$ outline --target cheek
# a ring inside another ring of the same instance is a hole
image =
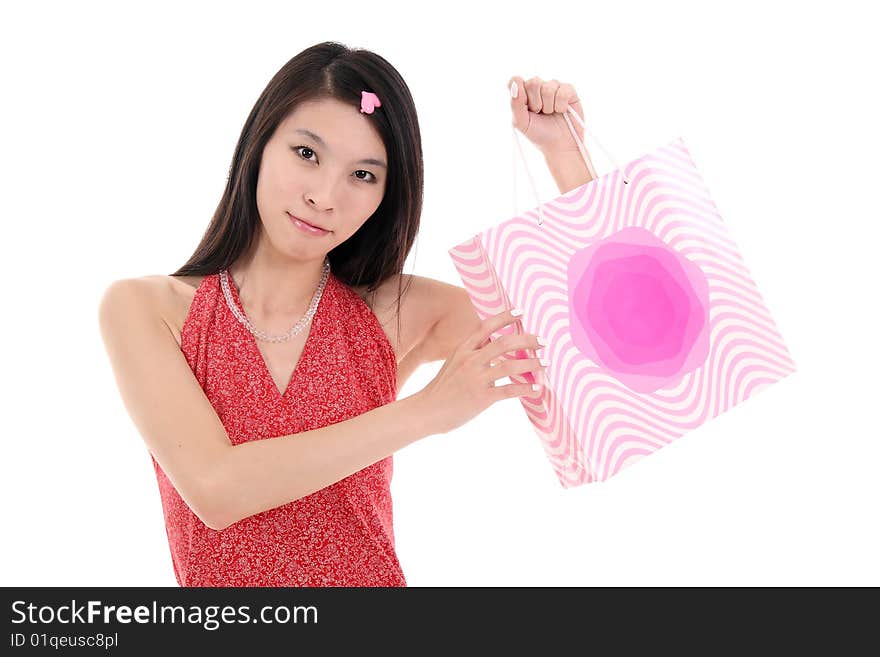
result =
[[[290,192],[291,182],[288,177],[281,175],[274,171],[268,170],[264,172],[261,170],[257,185],[257,195],[258,201],[262,204],[269,204],[277,202],[277,200]]]
[[[287,174],[278,174],[272,178],[272,186],[275,193],[288,195],[294,192],[299,191],[302,186],[302,180],[299,176],[289,173]]]

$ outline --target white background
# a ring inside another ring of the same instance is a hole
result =
[[[877,126],[876,30],[856,2],[620,3],[580,2],[454,3],[399,6],[389,3],[30,3],[2,10],[3,321],[2,326],[3,539],[0,579],[4,585],[175,585],[154,471],[144,444],[122,403],[97,329],[98,300],[114,279],[173,273],[192,253],[218,202],[241,125],[267,81],[295,53],[325,39],[375,50],[399,69],[415,97],[423,136],[426,182],[421,234],[404,271],[461,285],[446,250],[477,232],[536,205],[520,163],[514,200],[512,136],[506,82],[513,75],[570,81],[580,94],[589,128],[621,163],[683,137],[798,367],[798,371],[603,483],[562,489],[518,400],[500,401],[457,431],[424,439],[396,453],[392,488],[398,555],[410,585],[878,585],[878,409]],[[521,139],[543,201],[559,195],[538,151]],[[398,394],[403,398],[423,388],[441,367],[438,362],[417,371]],[[612,166],[600,149],[587,142],[600,175]]]

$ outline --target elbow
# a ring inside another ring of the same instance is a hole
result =
[[[201,513],[196,513],[204,525],[213,530],[217,531],[221,531],[227,528],[233,523],[220,507],[216,505],[210,500],[207,504],[203,504]]]
[[[221,531],[226,529],[231,523],[223,522],[224,521],[216,522],[210,518],[205,518],[201,520],[208,528],[217,531]]]
[[[235,515],[238,511],[238,497],[231,488],[232,474],[232,445],[224,449],[223,453],[210,460],[210,464],[202,474],[202,484],[199,488],[199,509],[197,515],[206,527],[216,531],[222,531],[241,519]]]
[[[204,525],[210,529],[217,531],[221,531],[227,528],[231,523],[226,522],[223,517],[215,513],[204,513],[197,514]]]
[[[202,487],[199,509],[196,514],[203,523],[209,528],[216,531],[222,531],[231,525],[235,521],[231,518],[230,509],[223,491],[222,482],[212,479]]]

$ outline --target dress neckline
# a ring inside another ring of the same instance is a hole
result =
[[[230,313],[231,320],[245,336],[245,340],[261,367],[261,376],[270,389],[273,398],[278,402],[286,399],[298,374],[302,370],[307,359],[311,357],[312,345],[316,338],[314,329],[325,304],[324,300],[334,283],[332,270],[328,275],[325,286],[315,312],[308,324],[306,340],[299,358],[291,373],[290,377],[283,392],[279,390],[257,342],[256,336],[233,315],[227,306],[220,282],[220,273],[217,274],[217,284],[225,306]],[[227,278],[232,298],[238,309],[247,316],[239,296],[238,290],[233,278],[227,271]]]

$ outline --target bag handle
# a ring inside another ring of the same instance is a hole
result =
[[[540,199],[519,140],[518,131],[515,125],[512,126],[514,141],[524,165],[536,199],[539,216],[538,221],[539,227],[543,222],[544,214],[542,209],[543,203]],[[564,112],[563,116],[583,158],[592,179],[597,177],[596,173],[585,147],[574,128],[568,115]],[[612,162],[617,170],[621,169],[617,162],[585,125],[584,121],[570,105],[568,110],[584,129],[586,135],[596,142]],[[516,212],[516,152],[513,156],[513,177],[514,181],[513,194],[514,215]],[[630,184],[624,175],[623,184]]]

